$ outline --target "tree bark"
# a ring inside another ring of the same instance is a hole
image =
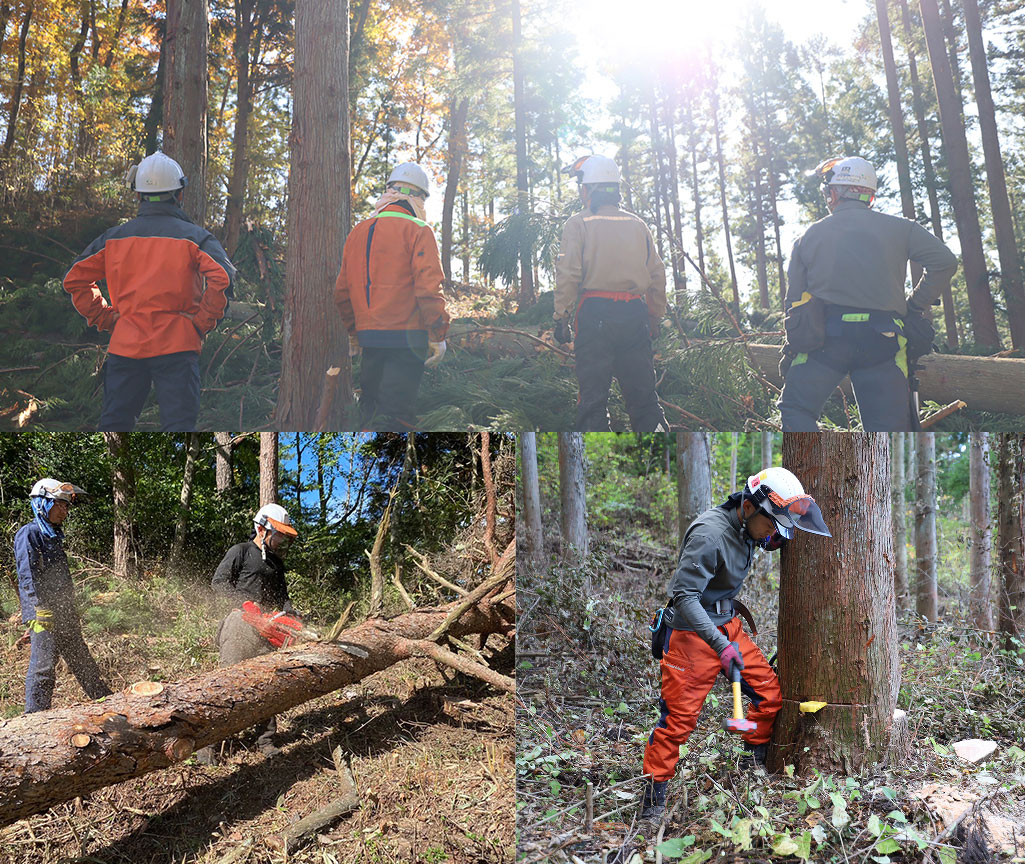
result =
[[[949,170],[949,180],[973,325],[975,343],[993,350],[999,350],[1001,343],[997,329],[972,181],[970,157],[964,125],[947,55],[936,0],[919,0],[938,102],[944,148]]]
[[[169,558],[169,566],[173,571],[180,566],[188,528],[188,519],[193,495],[195,474],[200,442],[199,433],[186,433],[186,452],[179,508],[171,552]]]
[[[726,193],[726,179],[718,111],[719,105],[718,90],[712,93],[713,126],[715,134],[716,152],[719,182],[719,188],[726,247],[731,280],[732,298],[732,305],[735,314],[739,313],[739,291],[730,230],[729,215]]]
[[[738,453],[739,433],[731,432],[730,459],[730,495],[737,491],[737,463]]]
[[[893,586],[892,533],[887,530],[865,531],[864,525],[890,525],[890,457],[888,436],[863,433],[783,433],[783,464],[794,471],[820,506],[832,538],[799,533],[781,552],[780,605],[778,634],[779,672],[784,704],[776,720],[769,755],[771,770],[792,763],[799,775],[817,771],[848,774],[884,760],[888,752],[900,680]],[[805,700],[823,701],[828,704],[817,713],[799,713],[799,704]]]
[[[916,612],[930,622],[936,622],[938,618],[937,567],[935,462],[935,433],[916,433],[917,445],[915,522],[915,539],[916,553],[915,568],[916,578]]]
[[[761,468],[764,470],[773,466],[773,431],[762,431],[761,436]]]
[[[207,104],[208,78],[207,56],[209,36],[209,15],[208,0],[167,0],[165,48],[166,52],[163,115],[164,125],[162,151],[178,162],[187,178],[182,207],[194,222],[204,225],[206,208]]]
[[[227,432],[214,432],[215,444],[215,486],[219,496],[232,487],[232,453],[233,447],[231,433]]]
[[[517,210],[523,216],[529,213],[531,208],[529,197],[529,179],[527,159],[527,139],[524,74],[522,64],[521,0],[512,0],[511,7],[512,18],[514,113],[516,168]],[[532,249],[523,239],[520,250],[520,281],[517,301],[518,311],[523,311],[536,303],[536,294],[533,277]]]
[[[130,502],[134,500],[134,470],[130,452],[129,435],[123,432],[104,432],[103,436],[111,458],[113,496],[114,502],[113,539],[113,570],[118,578],[126,580],[134,576],[131,557],[133,542],[133,534],[130,510]]]
[[[441,238],[441,253],[442,265],[446,279],[452,280],[453,216],[463,162],[467,146],[466,125],[470,100],[465,97],[454,97],[451,101],[448,147],[448,163],[442,215]]]
[[[296,5],[294,93],[288,197],[288,245],[286,261],[286,298],[283,330],[282,369],[275,421],[279,430],[314,432],[326,368],[339,368],[346,383],[350,378],[350,365],[344,330],[333,301],[333,291],[350,222],[350,132],[348,108],[348,0],[298,0]],[[326,417],[324,431],[339,431],[353,394],[344,385],[330,417]]]
[[[224,233],[225,237],[225,248],[229,256],[235,255],[239,240],[247,180],[248,123],[252,107],[253,93],[250,78],[250,49],[253,33],[255,0],[235,0],[235,21],[233,49],[237,87],[235,125],[233,134],[232,157],[225,207]]]
[[[536,432],[520,432],[519,438],[520,460],[521,471],[519,487],[522,493],[522,509],[519,515],[520,523],[517,529],[517,547],[518,553],[522,542],[523,560],[535,567],[540,560],[542,553],[542,529],[536,439]]]
[[[998,488],[998,551],[1000,580],[998,630],[1004,637],[1004,648],[1009,651],[1015,649],[1014,640],[1025,639],[1025,437],[1001,432],[999,439]]]
[[[711,506],[711,485],[710,448],[707,433],[678,431],[676,437],[677,488],[678,496],[678,546],[682,548],[683,539],[687,529],[696,518]]]
[[[1009,200],[991,89],[981,22],[977,0],[963,0],[962,4],[970,54],[988,186],[1001,271],[1000,282],[1005,300],[1012,344],[1016,349],[1025,345],[1025,290]]]
[[[891,504],[894,538],[895,565],[894,572],[894,584],[897,608],[905,609],[909,599],[906,526],[905,477],[905,432],[891,433],[892,467],[891,471],[892,481],[892,500]]]
[[[971,432],[970,437],[970,505],[971,521],[970,572],[970,597],[969,606],[974,626],[983,630],[991,630],[993,625],[990,595],[991,552],[992,540],[990,513],[990,450],[988,432]]]
[[[279,466],[278,445],[278,432],[260,432],[259,470],[260,486],[260,506],[278,502],[278,470]]]
[[[369,655],[362,659],[330,643],[307,643],[164,685],[156,695],[142,696],[127,690],[98,703],[88,703],[0,721],[0,825],[7,824],[70,799],[180,762],[202,747],[212,745],[278,713],[362,679],[412,656],[418,641],[426,639],[445,618],[454,604],[434,609],[417,610],[390,620],[372,619],[344,633],[346,643],[364,649]],[[464,613],[449,629],[453,636],[512,632],[515,611],[506,601],[484,600]]]
[[[559,432],[558,437],[560,480],[560,523],[562,539],[562,553],[564,557],[581,560],[588,554],[588,538],[586,512],[585,457],[583,433]]]
[[[9,155],[13,145],[17,119],[24,89],[24,83],[27,48],[27,40],[34,8],[34,2],[30,2],[26,9],[19,37],[17,76],[14,82],[8,110],[8,122],[3,149],[5,160]]]

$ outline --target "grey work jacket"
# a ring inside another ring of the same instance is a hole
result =
[[[831,214],[810,226],[794,245],[788,268],[787,308],[807,292],[829,304],[906,314],[905,282],[908,260],[923,266],[924,272],[911,297],[917,307],[924,309],[937,300],[957,269],[957,258],[938,238],[916,222],[870,209],[860,202],[848,199],[839,201]]]
[[[694,631],[719,654],[728,646],[729,640],[717,629],[733,617],[731,599],[738,594],[750,567],[755,544],[738,518],[736,502],[724,506],[714,507],[701,514],[689,527],[685,535],[678,566],[669,583],[668,592],[673,599],[674,617],[671,626],[675,629]],[[722,611],[714,612],[717,600]]]

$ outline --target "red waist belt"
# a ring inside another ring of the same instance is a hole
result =
[[[584,292],[581,296],[581,303],[584,299],[593,298],[597,298],[610,299],[616,301],[621,301],[644,300],[644,295],[628,292],[601,291],[593,290]]]

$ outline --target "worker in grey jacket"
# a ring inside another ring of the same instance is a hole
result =
[[[878,182],[873,165],[858,156],[825,161],[812,172],[822,178],[830,215],[813,224],[795,244],[789,265],[784,369],[785,382],[779,405],[785,431],[816,431],[818,418],[832,391],[849,373],[865,431],[910,431],[913,427],[908,381],[908,323],[923,322],[925,310],[936,302],[958,268],[956,257],[939,239],[914,221],[871,210]],[[924,274],[908,300],[904,296],[908,260],[924,267]],[[928,352],[928,345],[914,354]]]
[[[755,546],[772,551],[779,548],[799,530],[830,537],[817,505],[791,471],[775,466],[750,477],[743,491],[731,495],[723,504],[705,511],[687,528],[677,568],[667,588],[671,599],[662,645],[660,717],[648,739],[642,768],[647,779],[644,790],[641,819],[660,820],[665,806],[667,783],[674,774],[681,747],[695,728],[704,701],[721,671],[728,679],[732,663],[740,668],[742,689],[753,705],[746,716],[756,727],[741,737],[753,760],[763,764],[774,721],[782,705],[779,681],[761,651],[744,631],[736,610],[747,611],[735,600],[749,571]]]

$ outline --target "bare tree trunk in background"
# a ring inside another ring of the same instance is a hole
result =
[[[678,497],[678,548],[682,547],[683,539],[687,529],[696,518],[711,506],[711,482],[710,449],[707,433],[678,431],[676,437],[677,485]]]
[[[897,608],[905,609],[909,601],[908,568],[906,537],[905,469],[904,456],[906,432],[891,433],[892,475],[892,500],[891,504],[894,538],[895,565],[894,570],[894,583]]]
[[[920,141],[924,177],[930,209],[930,215],[933,233],[942,240],[944,235],[937,191],[937,182],[931,154],[930,141],[926,118],[921,85],[918,75],[914,40],[907,0],[898,0],[901,11],[903,30],[905,38],[912,92],[913,109]],[[946,339],[948,346],[956,353],[959,345],[959,337],[953,301],[951,284],[946,284],[942,294]]]
[[[582,433],[560,432],[558,436],[560,479],[560,523],[562,538],[562,553],[565,558],[581,560],[587,555],[588,543],[584,457],[584,441]]]
[[[752,205],[755,218],[755,248],[756,270],[759,292],[759,304],[762,309],[770,309],[770,303],[767,278],[767,266],[765,246],[764,202],[761,169],[762,157],[758,150],[756,139],[752,138],[752,153],[754,177],[754,199]]]
[[[773,467],[773,431],[763,431],[761,434],[761,466],[763,470],[768,468]]]
[[[862,433],[783,433],[783,463],[799,477],[808,493],[819,503],[832,538],[801,533],[781,551],[780,605],[778,633],[779,673],[784,703],[775,723],[768,764],[771,771],[792,763],[799,774],[854,771],[884,760],[889,750],[900,683],[892,563],[892,532],[863,530],[866,524],[890,525],[890,455],[887,435]],[[800,714],[798,704],[808,699],[829,703],[816,714]]]
[[[916,456],[915,546],[916,550],[915,566],[917,599],[916,608],[917,614],[932,623],[938,620],[937,560],[935,462],[935,433],[922,432],[916,434],[917,443]]]
[[[1005,300],[1012,344],[1016,349],[1025,345],[1025,288],[1015,235],[1002,158],[979,10],[977,0],[963,0],[962,4],[970,54],[989,193],[1000,266],[1000,282]]]
[[[468,192],[465,187],[461,197],[462,203],[462,234],[461,241],[462,263],[462,279],[464,283],[469,283],[470,279],[470,226]]]
[[[1022,640],[1025,636],[1025,437],[1001,432],[999,437],[998,476],[998,552],[1000,579],[999,615],[998,628],[1004,636],[1004,648],[1010,652],[1014,647],[1014,639]]]
[[[278,502],[278,469],[279,465],[278,446],[278,432],[260,432],[259,472],[260,482],[260,506]]]
[[[191,219],[199,225],[204,224],[206,211],[207,107],[208,77],[207,56],[209,36],[209,15],[208,0],[167,0],[165,48],[166,52],[163,115],[164,125],[162,151],[178,162],[187,178],[182,207]]]
[[[199,452],[200,440],[198,433],[186,433],[186,453],[179,507],[172,546],[169,558],[169,564],[172,571],[181,565],[182,558],[188,527],[188,520],[193,494],[196,465]]]
[[[731,432],[730,465],[730,495],[737,491],[737,458],[738,454],[739,432]]]
[[[678,282],[675,287],[677,309],[685,308],[685,295],[687,284],[683,254],[682,219],[680,204],[678,163],[675,139],[675,105],[670,88],[665,97],[663,110],[666,138],[666,161],[668,168],[668,195],[672,208],[672,233],[674,244],[674,255],[678,258],[673,270],[679,273]]]
[[[322,398],[329,398],[324,375],[329,368],[340,368],[340,392],[332,401],[332,409],[322,419],[325,431],[338,431],[352,402],[351,371],[345,333],[332,296],[351,217],[348,52],[349,25],[348,0],[297,0],[295,20],[295,66],[290,169],[288,189],[288,240],[285,283],[286,289],[281,375],[276,413],[277,429],[291,431],[314,431]]]
[[[704,236],[701,213],[702,209],[702,201],[698,169],[698,147],[696,123],[691,103],[687,103],[687,117],[689,136],[689,147],[691,158],[691,169],[692,192],[694,203],[695,235],[699,266],[703,274],[707,274],[704,251]]]
[[[469,106],[469,98],[465,96],[451,98],[451,102],[448,141],[448,163],[442,215],[441,238],[441,260],[446,279],[452,280],[453,215],[463,162],[467,147],[466,124]]]
[[[523,543],[523,559],[533,566],[541,559],[543,538],[542,529],[537,454],[536,432],[520,432],[518,438],[519,442],[521,471],[519,485],[522,495],[522,509],[520,513],[520,524],[517,529],[517,544]]]
[[[719,96],[717,88],[711,96],[715,137],[717,165],[718,169],[720,199],[728,261],[731,279],[732,299],[732,306],[735,314],[739,313],[739,291],[732,245],[729,218],[729,211],[726,194],[726,179],[718,111],[719,105]]]
[[[970,580],[971,585],[969,606],[974,626],[983,630],[991,630],[993,625],[990,595],[991,554],[992,538],[990,511],[990,450],[988,432],[970,432],[970,442],[970,511],[971,515]]]
[[[215,432],[214,436],[215,440],[215,466],[216,488],[218,495],[222,494],[232,487],[232,452],[233,448],[231,432]]]
[[[957,97],[946,52],[936,0],[919,0],[936,91],[940,115],[944,150],[949,170],[949,183],[961,249],[961,253],[976,344],[995,351],[1002,347],[996,325],[993,301],[990,289],[972,180],[970,155],[961,110],[961,103]]]
[[[19,37],[17,77],[13,84],[13,88],[9,103],[8,114],[8,122],[3,149],[3,154],[5,158],[9,157],[14,140],[16,124],[24,89],[24,83],[27,48],[27,40],[34,8],[34,2],[30,2],[26,9]]]
[[[669,172],[665,165],[667,147],[663,145],[658,116],[658,99],[656,90],[653,83],[649,91],[649,114],[648,119],[652,153],[655,169],[653,200],[656,222],[661,232],[663,224],[660,205],[664,207],[664,225],[669,247],[669,256],[673,277],[673,286],[674,304],[679,306],[680,294],[683,290],[683,275],[680,267],[681,257],[674,229],[674,224],[670,210]]]
[[[527,139],[524,74],[522,65],[521,0],[512,0],[511,6],[512,18],[514,106],[517,206],[518,212],[524,216],[531,212],[529,196],[529,179],[527,159]],[[518,311],[522,311],[534,305],[536,301],[531,250],[525,242],[520,248],[520,281],[517,301]]]
[[[113,543],[113,567],[116,578],[127,580],[135,574],[132,560],[133,532],[130,510],[131,502],[134,498],[135,487],[134,468],[131,457],[129,434],[122,432],[104,432],[103,436],[111,458],[113,496],[114,500]]]
[[[233,135],[231,168],[228,182],[224,224],[225,248],[229,256],[234,255],[238,245],[241,227],[243,206],[246,192],[248,168],[248,124],[253,102],[253,88],[250,78],[251,57],[250,50],[254,32],[255,0],[234,0],[235,18],[233,50],[237,85],[235,124]]]

